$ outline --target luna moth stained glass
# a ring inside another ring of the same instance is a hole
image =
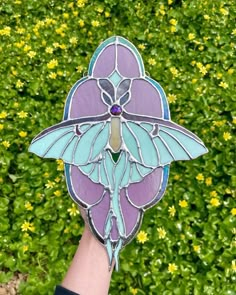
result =
[[[133,44],[121,37],[111,37],[103,42],[96,50],[91,59],[87,76],[77,81],[70,91],[66,100],[63,121],[46,129],[33,139],[29,150],[41,157],[48,158],[62,159],[65,164],[65,173],[68,190],[73,200],[85,211],[90,228],[99,241],[105,245],[108,254],[110,266],[114,258],[117,269],[120,250],[134,237],[140,227],[144,211],[157,203],[162,197],[166,189],[171,161],[193,159],[207,152],[206,148],[201,140],[195,135],[183,127],[171,121],[169,109],[165,94],[161,86],[154,80],[145,74],[142,58]]]

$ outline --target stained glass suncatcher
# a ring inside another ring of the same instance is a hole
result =
[[[192,160],[208,151],[201,140],[195,135],[183,127],[171,121],[169,109],[165,94],[161,86],[154,80],[146,75],[142,59],[135,46],[122,37],[111,37],[102,43],[96,50],[90,62],[87,76],[77,81],[70,91],[66,101],[63,122],[46,129],[33,139],[29,150],[41,157],[61,159],[65,162],[65,173],[69,193],[75,202],[85,210],[90,228],[99,241],[105,245],[108,254],[110,266],[114,258],[117,269],[120,250],[133,238],[139,229],[144,211],[157,203],[162,197],[167,185],[170,163],[177,160]]]

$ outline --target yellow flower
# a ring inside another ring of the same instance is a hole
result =
[[[168,98],[169,103],[175,103],[177,99],[177,96],[173,94],[169,94],[167,98]]]
[[[221,87],[225,89],[228,88],[228,84],[225,82],[221,81],[219,85]]]
[[[226,120],[221,120],[223,121],[213,121],[213,125],[219,127],[223,126],[226,122]]]
[[[30,202],[26,202],[25,205],[26,210],[31,211],[33,210],[33,207]]]
[[[200,246],[198,245],[193,245],[193,250],[198,253],[200,252]]]
[[[49,74],[49,78],[54,79],[56,79],[57,75],[55,72],[53,72]]]
[[[166,231],[162,228],[157,228],[157,231],[160,239],[164,239],[166,235]]]
[[[174,217],[176,213],[176,210],[174,206],[170,206],[168,209],[168,211],[171,217]]]
[[[24,131],[20,131],[19,134],[19,136],[23,138],[27,136],[27,132]]]
[[[178,269],[177,265],[173,263],[169,263],[168,267],[168,271],[169,273],[173,273]]]
[[[229,14],[229,11],[228,10],[224,8],[220,8],[220,12],[224,15],[225,15],[225,16]]]
[[[160,14],[164,16],[166,14],[165,10],[165,6],[162,4],[161,6],[160,4],[160,9],[159,10]],[[158,15],[157,13],[156,16]]]
[[[16,84],[16,88],[22,88],[24,84],[24,82],[22,82],[19,80],[17,80]]]
[[[178,76],[179,72],[175,67],[171,67],[170,70],[170,72],[174,75],[172,76],[176,76],[174,77]]]
[[[168,5],[171,5],[173,2],[173,0],[168,0]]]
[[[236,35],[236,28],[234,29],[233,30],[231,34]]]
[[[65,50],[67,46],[65,44],[61,44],[60,46],[59,44],[60,49],[64,50],[64,48]]]
[[[64,162],[61,160],[56,160],[57,164],[58,164],[57,169],[59,171],[63,171],[64,169]]]
[[[176,26],[178,22],[176,19],[171,19],[169,22],[171,25]]]
[[[156,63],[155,59],[151,58],[149,58],[148,61],[149,65],[153,65],[152,66],[156,65]]]
[[[36,56],[36,52],[34,51],[30,51],[26,54],[31,58],[32,58]]]
[[[0,114],[0,119],[5,119],[7,116],[8,115],[6,111],[2,111]]]
[[[236,216],[236,208],[232,208],[231,211],[230,211],[233,216]]]
[[[28,251],[29,248],[28,245],[24,245],[22,248],[24,253],[27,251]]]
[[[91,23],[93,27],[98,27],[100,24],[100,22],[96,20],[93,20]]]
[[[105,16],[106,18],[110,17],[110,12],[106,11],[105,14]]]
[[[211,197],[217,197],[218,195],[216,191],[211,191],[210,194]]]
[[[205,182],[207,186],[210,186],[212,183],[212,179],[213,178],[210,177],[206,178]]]
[[[137,234],[137,238],[138,242],[143,244],[148,240],[147,235],[148,234],[144,231],[140,231],[138,235]]]
[[[181,175],[178,174],[174,175],[174,179],[177,180],[181,179],[180,178],[180,176]]]
[[[188,206],[188,202],[185,200],[180,200],[179,202],[179,206],[182,208],[186,208]]]
[[[170,26],[170,29],[171,33],[175,33],[177,30],[175,26]]]
[[[24,231],[28,232],[27,231],[29,230],[33,232],[34,230],[35,232],[35,228],[33,224],[34,223],[27,222],[29,221],[24,221],[24,222],[21,226],[21,230]]]
[[[210,16],[205,14],[204,16],[203,16],[205,20],[209,20],[210,18]]]
[[[69,14],[67,13],[63,13],[63,18],[68,19],[69,18]]]
[[[9,141],[6,141],[6,140],[2,142],[2,144],[6,149],[10,147],[10,145]]]
[[[18,73],[16,70],[12,69],[12,73],[15,77]]]
[[[80,27],[84,27],[84,25],[85,25],[83,20],[80,19],[78,22]]]
[[[81,8],[84,7],[87,1],[88,0],[77,0],[77,6]]]
[[[24,46],[25,42],[23,41],[19,41],[21,42],[16,42],[15,45],[17,48],[20,48]]]
[[[51,47],[46,47],[45,52],[51,54],[53,53],[53,48]]]
[[[97,7],[97,9],[96,9],[98,13],[102,13],[104,9],[104,8],[100,6],[101,7]]]
[[[229,75],[232,75],[234,73],[234,69],[230,68],[229,68],[227,72],[228,72]]]
[[[50,177],[49,176],[49,173],[47,172],[46,172],[42,175],[46,178]]]
[[[70,43],[74,45],[76,45],[78,43],[78,39],[75,37],[71,37],[69,40]]]
[[[138,293],[138,289],[136,288],[132,288],[131,286],[130,291],[132,295],[136,295]]]
[[[64,233],[69,233],[70,231],[69,227],[67,227],[64,229]]]
[[[27,117],[29,115],[27,114],[29,113],[22,111],[17,113],[18,117],[22,119]]]
[[[236,272],[236,260],[233,260],[231,266],[233,272]]]
[[[46,188],[53,188],[55,185],[56,184],[52,181],[48,180],[46,186],[45,184]]]
[[[62,195],[61,191],[57,190],[54,192],[54,194],[55,196],[60,197]]]
[[[204,75],[203,76],[207,74],[207,70],[205,66],[202,66],[199,70],[200,73]]]
[[[64,37],[65,36],[64,29],[62,26],[59,28],[55,29],[56,33],[60,35],[62,37]]]
[[[199,173],[196,177],[197,180],[200,181],[204,181],[204,175],[201,173]]]
[[[216,198],[212,198],[210,201],[211,205],[215,207],[219,206],[220,205],[220,201]]]
[[[16,32],[19,34],[23,34],[25,31],[25,29],[23,28],[17,28]]]
[[[226,194],[231,194],[233,192],[228,188],[225,189]]]
[[[197,62],[196,64],[197,68],[202,69],[200,68],[204,67],[202,63],[201,62]]]
[[[0,131],[4,129],[4,125],[2,124],[0,124]]]
[[[72,207],[67,210],[69,212],[70,216],[75,216],[79,214],[79,211],[75,204],[72,204]]]
[[[45,25],[49,26],[49,25],[57,23],[56,22],[56,21],[50,18],[46,18],[45,21]]]
[[[6,36],[10,36],[11,30],[12,29],[8,26],[4,27],[4,28],[0,30],[0,35]]]
[[[76,67],[78,73],[81,73],[83,70],[83,66],[80,65]]]
[[[61,179],[58,177],[57,177],[53,180],[58,183],[59,183]]]
[[[24,46],[24,51],[27,52],[31,50],[31,46],[27,45]]]
[[[223,135],[224,140],[227,141],[231,139],[232,137],[230,133],[228,132],[224,132]]]
[[[188,39],[191,40],[193,40],[195,38],[195,34],[191,33],[188,34]]]
[[[140,50],[144,50],[146,48],[144,44],[139,44],[138,47]]]
[[[52,59],[51,61],[47,63],[47,67],[50,69],[54,69],[57,65],[58,67],[58,61],[56,59]]]

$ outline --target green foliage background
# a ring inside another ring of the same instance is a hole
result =
[[[31,139],[44,128],[61,121],[66,96],[70,88],[86,71],[92,54],[100,42],[113,35],[120,35],[128,39],[138,47],[144,60],[146,71],[163,86],[170,102],[172,120],[183,125],[198,135],[209,149],[209,153],[193,161],[173,163],[167,193],[158,205],[147,211],[141,228],[147,235],[148,240],[142,244],[136,239],[122,251],[119,272],[113,272],[110,294],[195,294],[212,294],[231,295],[236,294],[236,256],[235,153],[235,139],[233,135],[236,121],[235,92],[236,4],[234,0],[204,0],[122,1],[108,0],[102,1],[2,0],[0,10],[0,198],[0,282],[8,282],[15,272],[28,274],[27,281],[20,285],[20,294],[52,294],[54,286],[60,282],[72,258],[83,230],[83,222],[80,216],[71,214],[72,202],[67,192],[61,165],[52,160],[41,159],[27,152]],[[26,222],[30,223],[24,232],[22,226]],[[179,206],[184,199],[187,207]],[[160,228],[167,234],[160,236]],[[176,211],[169,212],[172,205]],[[47,64],[55,58],[53,65]]]

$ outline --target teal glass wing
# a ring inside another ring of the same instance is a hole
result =
[[[84,165],[98,160],[99,156],[103,152],[104,148],[107,144],[109,137],[109,122],[100,122],[102,123],[90,124],[72,125],[64,127],[56,128],[50,128],[45,132],[41,135],[37,136],[32,142],[29,148],[29,151],[32,152],[41,157],[48,158],[62,159],[66,163],[76,165]],[[98,178],[95,171],[93,175],[94,179]]]
[[[122,124],[122,134],[125,145],[130,154],[136,162],[143,165],[138,169],[143,170],[148,166],[149,168],[167,165],[173,161],[180,160],[188,160],[193,159],[203,154],[207,153],[207,149],[201,140],[194,135],[193,137],[190,132],[186,130],[182,127],[178,129],[178,124],[172,124],[177,128],[170,127],[163,122],[163,124],[158,124],[131,122],[128,121]],[[136,170],[135,166],[134,170]]]

